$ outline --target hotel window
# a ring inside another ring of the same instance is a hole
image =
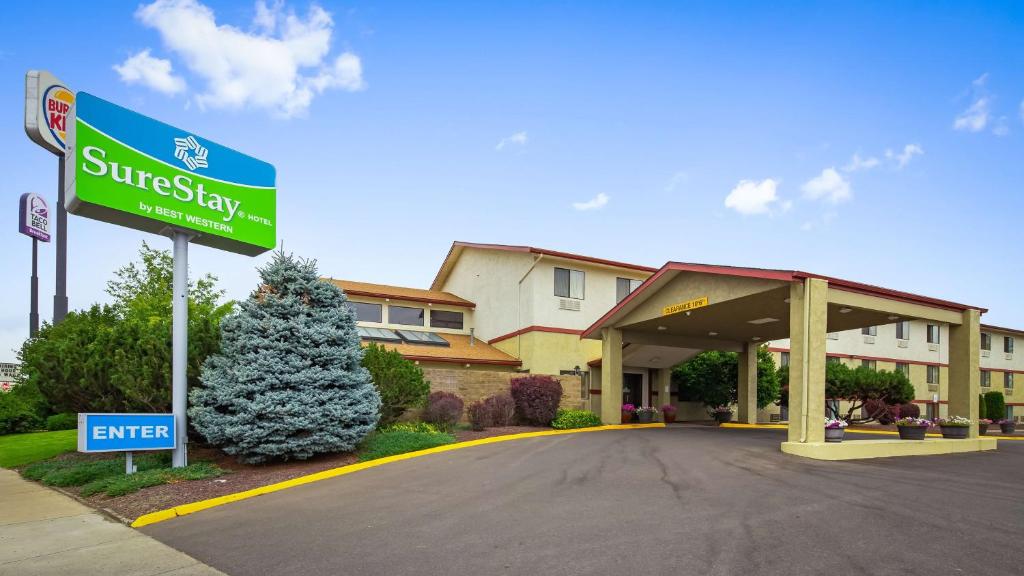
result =
[[[394,324],[420,326],[424,326],[424,310],[421,308],[416,308],[391,305],[389,308],[389,323]]]
[[[780,352],[780,366],[785,367],[789,367],[790,357],[790,352]]]
[[[905,363],[897,362],[895,365],[896,371],[903,373],[909,380],[910,374],[910,363]]]
[[[616,278],[616,303],[620,302],[624,299],[631,293],[638,288],[643,281],[619,277],[621,278]]]
[[[554,295],[557,297],[569,298],[583,300],[584,296],[585,273],[582,271],[559,268],[554,268]]]
[[[928,365],[927,368],[927,384],[934,385],[939,385],[939,366]]]
[[[981,334],[981,349],[984,350],[990,351],[992,342],[991,334],[983,332]]]
[[[356,320],[360,322],[382,323],[382,304],[348,301],[347,304],[352,312],[356,315]]]
[[[832,356],[828,356],[826,359],[826,363],[839,364],[841,363],[841,359],[840,357]]]
[[[1013,337],[1007,336],[1004,339],[1004,352],[1013,354],[1014,342]]]
[[[983,387],[991,387],[991,372],[983,369],[980,373],[980,385]]]
[[[862,334],[864,335],[875,336],[877,335],[877,326],[872,326],[868,327],[862,328]]]
[[[868,359],[862,359],[862,366],[869,369],[874,370],[876,370],[876,360]]]
[[[1004,388],[1007,390],[1012,390],[1014,385],[1013,378],[1013,373],[1009,372],[1004,372]]]
[[[940,329],[938,325],[928,324],[927,327],[927,343],[932,344],[938,344],[940,341]]]
[[[900,340],[910,340],[910,321],[901,321],[896,323],[896,338]]]
[[[430,326],[434,328],[463,329],[464,322],[462,312],[439,310],[431,310],[430,315]]]

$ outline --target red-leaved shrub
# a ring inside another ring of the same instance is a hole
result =
[[[908,417],[916,418],[920,417],[920,408],[917,404],[911,403],[906,403],[898,406],[898,413],[897,418],[901,418]]]
[[[542,375],[531,375],[513,379],[510,388],[511,395],[514,400],[516,415],[521,422],[545,426],[550,425],[556,414],[562,395],[562,387],[559,381],[554,377]]]
[[[499,393],[482,400],[485,405],[490,426],[501,427],[512,426],[515,422],[515,409],[516,405],[511,395],[507,393]]]
[[[424,410],[423,419],[444,429],[448,429],[454,426],[458,422],[462,415],[464,405],[463,400],[453,393],[441,391],[430,392],[427,400],[427,404]]]
[[[900,417],[899,412],[899,406],[888,406],[884,401],[875,399],[870,399],[864,402],[864,411],[870,416],[876,418],[879,423],[885,425],[891,424]]]
[[[469,404],[466,408],[467,416],[471,425],[472,429],[478,431],[483,430],[491,424],[489,408],[484,401],[476,401]]]

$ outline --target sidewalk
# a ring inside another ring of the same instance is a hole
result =
[[[63,575],[78,576],[96,574],[115,576],[128,575],[207,576],[224,574],[135,530],[116,522],[62,494],[21,478],[16,472],[0,468],[0,576]]]

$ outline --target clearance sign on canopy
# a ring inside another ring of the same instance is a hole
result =
[[[663,316],[684,312],[709,305],[709,300],[707,296],[702,297],[670,305],[663,308],[662,313]]]
[[[196,232],[193,243],[253,256],[274,248],[276,241],[276,172],[272,165],[98,98],[85,92],[79,92],[68,117],[66,174],[67,210],[71,213],[159,234],[169,226]]]

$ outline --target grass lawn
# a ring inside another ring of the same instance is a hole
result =
[[[46,432],[42,432],[6,435],[0,436],[0,467],[8,468],[21,466],[49,458],[67,452],[75,450],[77,445],[77,429]]]

